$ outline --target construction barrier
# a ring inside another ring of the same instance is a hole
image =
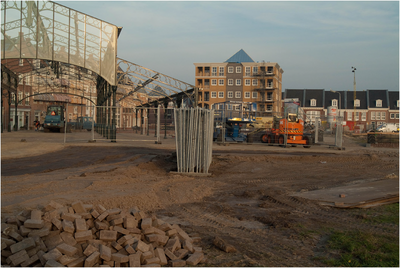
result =
[[[182,173],[199,173],[208,174],[208,170],[211,163],[212,157],[213,128],[214,116],[214,110],[210,110],[196,107],[197,108],[175,108],[174,110],[176,146],[177,162],[177,172]]]

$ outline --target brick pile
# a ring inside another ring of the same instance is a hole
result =
[[[52,200],[46,207],[41,210],[22,211],[16,216],[8,217],[1,227],[2,234],[1,243],[2,266],[66,267],[136,267],[140,266],[149,267],[172,266],[172,267],[193,266],[206,261],[201,247],[194,245],[200,241],[200,237],[191,237],[176,224],[171,225],[153,216],[149,216],[135,207],[128,212],[117,208],[107,209],[100,205],[84,204],[80,201],[76,201],[69,206],[64,206]]]

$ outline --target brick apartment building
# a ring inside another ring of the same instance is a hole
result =
[[[280,112],[282,91],[282,77],[283,71],[277,63],[263,62],[256,62],[242,49],[223,63],[194,63],[195,67],[195,86],[200,88],[199,93],[199,106],[203,108],[212,108],[213,104],[229,101],[233,101],[249,103],[256,103],[255,107],[257,111],[263,111],[272,113],[276,112]]]
[[[333,92],[322,89],[286,89],[283,97],[288,100],[292,99],[298,101],[305,116],[305,120],[314,124],[317,116],[324,120],[326,120],[330,106],[338,110],[337,116],[343,116],[344,124],[351,130],[355,127],[361,131],[365,131],[369,129],[373,129],[384,123],[394,123],[399,126],[399,91],[389,91],[385,89],[370,89],[363,91],[356,91],[356,95],[354,98],[354,91],[343,91]]]

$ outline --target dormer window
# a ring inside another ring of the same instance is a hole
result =
[[[377,101],[376,99],[376,107],[382,107],[382,100],[378,99]]]
[[[332,106],[333,106],[337,107],[338,105],[338,100],[336,99],[332,99]]]
[[[356,99],[354,103],[355,108],[356,107],[360,107],[360,100],[358,99]]]
[[[310,102],[310,106],[315,107],[316,105],[316,99],[311,99]]]

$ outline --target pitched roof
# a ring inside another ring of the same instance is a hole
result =
[[[390,91],[388,92],[389,94],[389,106],[390,110],[396,110],[400,107],[397,107],[397,102],[399,99],[399,92],[397,91]]]
[[[367,90],[369,98],[369,102],[368,104],[369,108],[388,108],[388,98],[387,91],[389,90],[381,89],[372,90],[369,89]],[[378,99],[382,100],[382,107],[377,107],[376,104],[376,100],[378,100]]]
[[[233,62],[237,63],[248,62],[254,62],[248,54],[242,49],[241,49],[237,52],[227,60],[224,62]]]

